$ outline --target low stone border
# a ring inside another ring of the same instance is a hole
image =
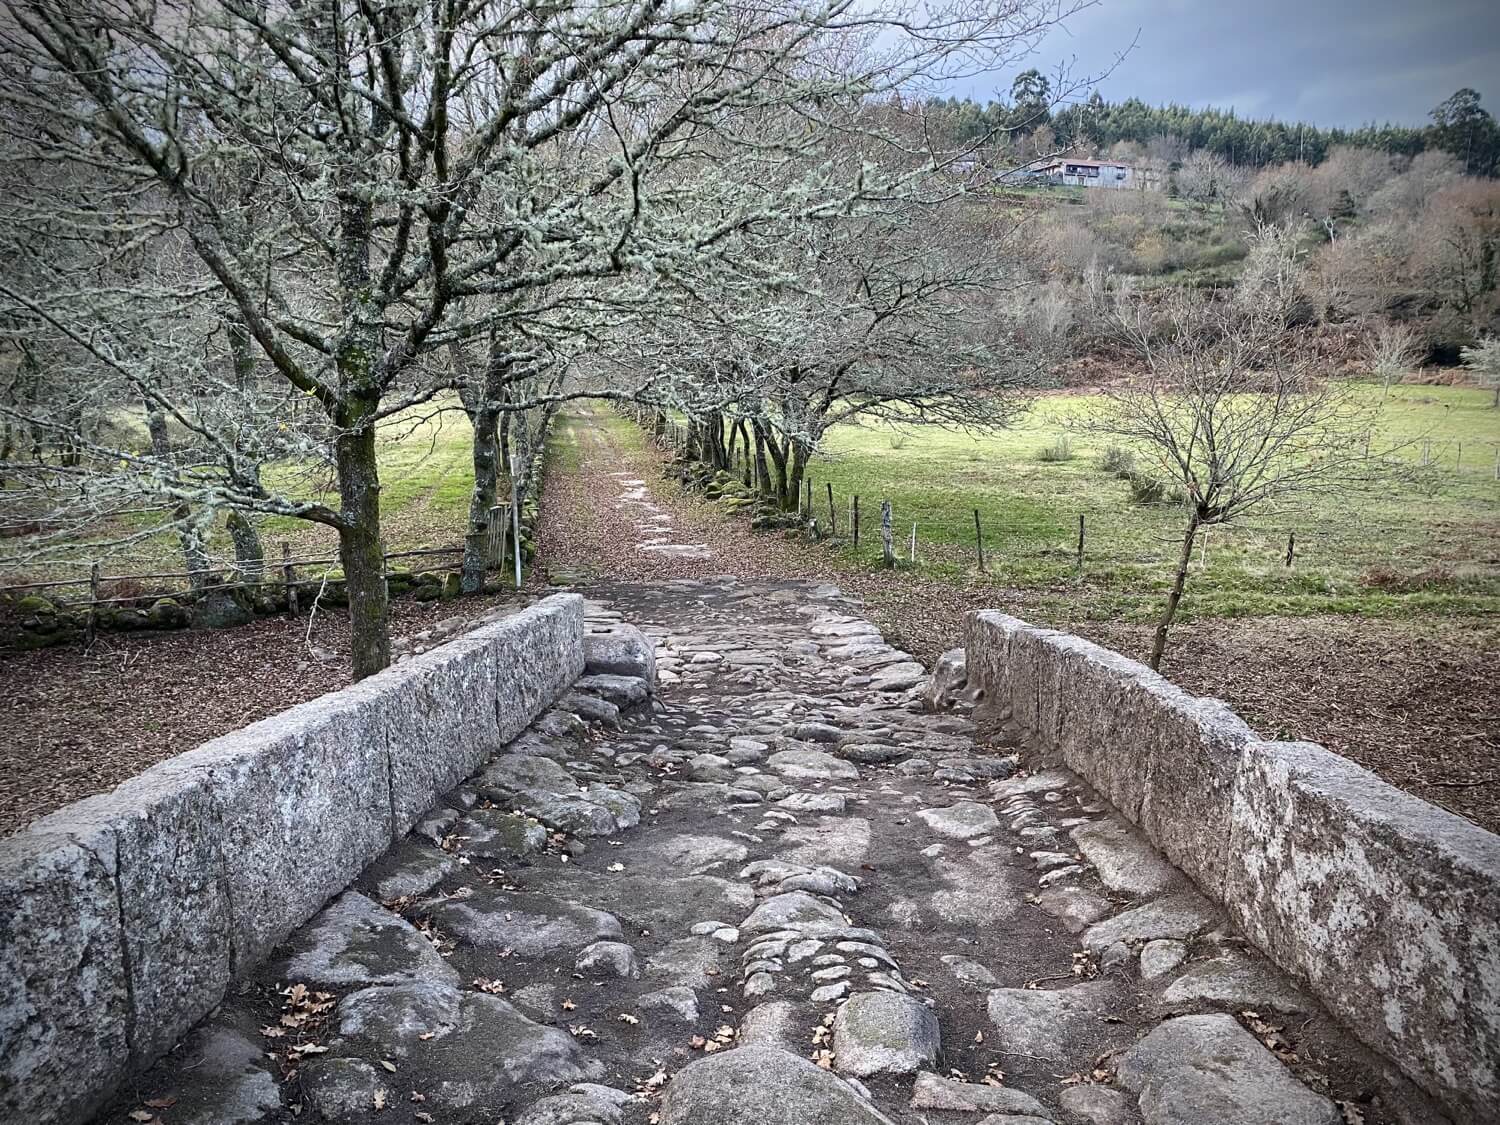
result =
[[[161,763],[112,791],[65,807],[0,843],[0,1119],[44,1122],[82,1121],[127,1075],[152,1063],[219,1002],[236,977],[249,969],[403,835],[439,796],[459,784],[568,688],[584,670],[584,601],[578,595],[557,595],[349,687],[290,709]]]
[[[1356,764],[1315,744],[1265,742],[1221,701],[1192,696],[1135,661],[1068,634],[1036,627],[995,611],[979,611],[966,618],[967,684],[984,692],[982,704],[996,719],[1007,719],[1036,750],[1055,756],[1086,779],[1232,917],[1248,938],[1283,969],[1296,976],[1354,1033],[1465,1120],[1500,1120],[1500,837],[1389,785]]]

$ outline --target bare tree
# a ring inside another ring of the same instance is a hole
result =
[[[1421,358],[1423,352],[1418,334],[1409,326],[1381,319],[1366,338],[1365,353],[1372,374],[1381,381],[1384,392],[1388,393],[1392,384],[1401,380]]]
[[[1246,180],[1244,173],[1222,157],[1208,150],[1196,150],[1184,161],[1175,178],[1178,195],[1206,209],[1214,204],[1226,205],[1238,196]]]
[[[1493,406],[1500,410],[1500,338],[1481,339],[1475,346],[1462,349],[1463,366],[1473,374],[1482,386],[1493,389],[1495,393]]]
[[[1159,304],[1140,298],[1123,302],[1118,313],[1122,332],[1146,357],[1147,373],[1107,392],[1107,405],[1089,429],[1135,451],[1184,489],[1186,513],[1180,551],[1168,597],[1156,629],[1149,663],[1159,668],[1186,583],[1192,551],[1200,530],[1312,492],[1342,493],[1370,476],[1363,446],[1372,421],[1372,409],[1359,403],[1348,386],[1319,378],[1322,361],[1293,328],[1291,314],[1302,299],[1302,273],[1294,228],[1269,228],[1256,235],[1252,249],[1254,284],[1242,287],[1230,301],[1195,291],[1174,291]]]

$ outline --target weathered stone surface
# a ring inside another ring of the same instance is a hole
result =
[[[1058,1097],[1059,1103],[1065,1111],[1093,1125],[1131,1125],[1135,1120],[1133,1109],[1133,1100],[1119,1091],[1098,1085],[1070,1085],[1064,1087]]]
[[[430,914],[444,930],[474,945],[489,948],[511,949],[522,956],[542,956],[559,949],[579,949],[597,940],[619,940],[624,936],[619,922],[612,914],[531,892],[478,891],[467,898],[444,901],[435,905]]]
[[[339,1037],[371,1044],[386,1058],[405,1059],[425,1042],[448,1035],[458,1024],[462,994],[451,982],[416,981],[401,985],[366,988],[347,995],[336,1009],[336,1029]]]
[[[797,779],[825,780],[830,779],[855,780],[859,775],[855,766],[823,751],[799,750],[787,750],[770,755],[767,761],[767,767],[781,776]]]
[[[1336,1125],[1342,1117],[1331,1101],[1307,1089],[1259,1042],[1229,1015],[1183,1016],[1165,1021],[1119,1058],[1117,1077],[1120,1083],[1140,1095],[1140,1108],[1147,1125],[1198,1125],[1209,1120],[1219,1125]]]
[[[458,976],[427,940],[408,921],[352,890],[340,896],[286,944],[284,978],[313,986],[334,987],[404,983],[416,980],[456,981]]]
[[[904,691],[918,685],[926,675],[925,668],[919,663],[913,661],[891,664],[881,668],[870,677],[869,686],[870,690],[881,692],[893,692]]]
[[[912,1109],[1027,1115],[1050,1119],[1052,1114],[1037,1099],[1022,1091],[1001,1086],[963,1082],[924,1071],[917,1076],[911,1102]]]
[[[501,674],[494,648],[481,634],[470,634],[398,663],[346,690],[362,702],[361,733],[388,761],[393,815],[392,836],[404,835],[437,798],[467,778],[502,741],[495,702]],[[553,694],[566,684],[558,683]]]
[[[833,1045],[836,1069],[842,1074],[861,1078],[884,1074],[906,1074],[934,1064],[940,1047],[939,1025],[936,1017],[926,1005],[899,993],[881,991],[854,994],[840,1007],[833,1026]]]
[[[584,791],[584,798],[591,803],[604,808],[614,819],[616,829],[623,830],[636,826],[639,822],[641,807],[640,799],[632,794],[619,789],[597,784],[590,784]]]
[[[115,791],[75,803],[33,824],[30,832],[66,834],[114,871],[128,978],[125,983],[132,1005],[131,1064],[140,1069],[156,1059],[217,1004],[231,980],[232,920],[221,877],[224,862],[215,835],[201,830],[214,816],[213,794],[203,775],[159,767],[126,782]]]
[[[641,977],[641,968],[634,949],[624,942],[601,941],[593,943],[581,950],[575,961],[575,970],[586,977],[602,979],[635,979]]]
[[[962,801],[946,808],[921,809],[917,814],[932,830],[944,836],[963,840],[980,836],[998,829],[999,823],[993,811],[988,805],[967,801]]]
[[[744,844],[723,837],[685,833],[651,841],[648,846],[648,853],[653,864],[659,864],[662,872],[675,874],[683,872],[698,874],[707,870],[741,863],[749,852]]]
[[[793,793],[777,802],[778,807],[797,812],[843,814],[846,807],[846,798],[840,794],[804,793]]]
[[[1342,757],[1305,743],[1261,743],[1251,747],[1237,782],[1228,897],[1232,916],[1251,940],[1279,964],[1308,981],[1310,990],[1369,1044],[1397,1061],[1418,1082],[1475,1120],[1500,1117],[1500,913],[1500,838],[1388,785]]]
[[[1218,919],[1218,913],[1205,899],[1191,892],[1181,892],[1133,908],[1092,926],[1083,935],[1083,945],[1091,952],[1097,953],[1116,942],[1148,941],[1159,938],[1188,939],[1211,928]]]
[[[768,1046],[744,1046],[695,1061],[676,1073],[668,1085],[660,1106],[660,1125],[811,1125],[892,1125],[889,1119],[873,1108],[839,1077],[792,1053]]]
[[[846,743],[838,747],[837,754],[844,759],[863,764],[881,764],[900,760],[909,757],[910,751],[904,747],[879,743]]]
[[[947,966],[957,979],[967,984],[983,986],[991,986],[997,984],[998,980],[990,970],[972,959],[952,954],[946,954],[941,957],[942,962]]]
[[[1101,1022],[1101,1017],[1108,1012],[1112,997],[1111,987],[1101,982],[1089,982],[1058,989],[995,989],[988,994],[988,1014],[1003,1049],[1041,1056],[1054,1061],[1066,1060],[1081,1044],[1090,1044],[1110,1026]]]
[[[528,1108],[516,1121],[516,1125],[619,1125],[622,1119],[622,1108],[631,1101],[631,1095],[623,1091],[588,1083],[579,1083],[566,1093],[541,1099]]]
[[[669,878],[654,874],[638,875],[628,872],[599,874],[572,868],[561,873],[551,889],[557,893],[611,912],[629,924],[631,928],[666,931],[679,926],[684,918],[707,919],[738,916],[754,906],[754,891],[749,886],[714,876],[684,876]]]
[[[778,930],[795,929],[811,933],[845,929],[847,924],[841,911],[836,907],[804,892],[790,892],[777,895],[763,902],[740,924],[739,929],[746,934],[767,933]]]
[[[473,632],[468,638],[492,646],[498,672],[496,707],[501,744],[508,741],[525,729],[584,669],[584,600],[576,594],[552,595],[524,611]]]
[[[638,1006],[645,1011],[669,1014],[685,1023],[696,1023],[699,1017],[699,1008],[696,994],[692,988],[679,985],[642,994],[637,999]]]
[[[553,1085],[600,1077],[604,1067],[588,1059],[568,1032],[532,1022],[502,998],[478,992],[462,992],[450,986],[429,983],[385,988],[369,988],[346,997],[337,1010],[340,1036],[372,1045],[383,1058],[403,1058],[422,1069],[441,1076],[428,1096],[437,1105],[459,1108],[494,1104],[513,1095],[514,1085]]]
[[[282,1105],[279,1087],[259,1046],[238,1032],[225,1028],[206,1026],[194,1032],[183,1046],[183,1055],[194,1060],[195,1065],[173,1089],[172,1122],[176,1125],[252,1125],[281,1112]]]
[[[130,1017],[119,901],[113,876],[112,855],[105,862],[66,836],[23,833],[0,841],[0,1027],[0,1119],[59,1125],[84,1120],[123,1076],[129,1052],[127,1029]]]
[[[242,972],[262,959],[288,932],[309,918],[388,848],[394,837],[389,762],[385,737],[371,725],[383,710],[376,676],[352,687],[297,706],[170,760],[157,768],[202,783],[212,795],[214,832],[224,860],[222,877],[233,924],[234,971]]]
[[[924,701],[929,711],[939,711],[951,707],[967,684],[966,653],[961,647],[943,652],[935,665],[932,677],[924,694]]]
[[[582,797],[556,796],[531,797],[527,796],[515,799],[514,803],[548,828],[582,837],[609,836],[618,828],[616,817],[605,807]]]
[[[364,1060],[349,1058],[321,1058],[300,1071],[301,1088],[311,1108],[325,1121],[344,1123],[363,1123],[375,1120],[377,1114],[393,1105],[393,1093],[382,1077],[383,1072]]]
[[[617,729],[619,725],[619,709],[615,704],[595,696],[573,691],[563,696],[556,705],[560,708],[572,712],[584,720]]]
[[[1230,950],[1213,958],[1194,962],[1164,990],[1160,1003],[1164,1009],[1178,1009],[1192,1005],[1204,1005],[1240,1011],[1247,1008],[1294,1013],[1307,1012],[1309,999],[1263,960]]]
[[[838,727],[828,723],[812,722],[798,724],[791,732],[792,737],[800,741],[829,744],[838,742],[844,732]]]
[[[791,1051],[799,1051],[807,1035],[798,1026],[799,1009],[796,1004],[785,1000],[762,1003],[748,1011],[741,1020],[736,1039],[737,1046],[769,1046]]]
[[[1187,958],[1188,948],[1185,942],[1164,938],[1149,941],[1142,948],[1139,961],[1141,977],[1146,980],[1155,979],[1173,970]]]
[[[402,842],[374,864],[361,878],[361,885],[370,887],[378,901],[389,902],[399,898],[424,895],[456,870],[459,865],[454,857],[434,847],[408,839]]]
[[[1039,748],[1060,750],[1067,765],[1090,781],[1128,819],[1138,824],[1172,861],[1212,894],[1222,893],[1226,871],[1232,786],[1245,747],[1257,736],[1220,701],[1191,696],[1146,667],[1077,637],[1034,628],[1002,614],[982,611],[967,618],[966,646],[980,684],[991,690],[989,703],[1009,702],[1015,722]]]
[[[475,809],[454,825],[453,832],[463,853],[480,859],[502,861],[523,857],[535,853],[545,846],[547,837],[546,830],[541,823],[523,814],[496,809]]]
[[[1109,901],[1089,892],[1073,887],[1062,887],[1043,891],[1038,895],[1037,904],[1042,911],[1059,919],[1071,933],[1079,933],[1108,913],[1111,908]]]
[[[596,695],[623,710],[636,706],[644,702],[650,693],[647,682],[642,677],[610,674],[592,674],[582,677],[573,684],[574,690]]]
[[[475,778],[474,786],[482,795],[501,802],[518,795],[543,797],[560,794],[577,795],[582,790],[570,773],[558,762],[544,756],[507,753],[493,758]]]
[[[616,624],[605,627],[591,624],[583,639],[586,673],[638,677],[651,687],[656,683],[656,662],[654,645],[637,627],[626,624]]]
[[[1073,828],[1071,835],[1079,850],[1098,871],[1100,879],[1110,890],[1129,895],[1157,895],[1183,880],[1181,875],[1138,833],[1120,819],[1111,817]]]

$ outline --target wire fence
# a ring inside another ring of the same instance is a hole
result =
[[[1149,536],[1137,526],[1127,533],[1122,526],[1142,509],[1122,495],[1119,505],[1107,506],[1069,498],[1076,505],[1069,515],[1061,502],[1049,514],[1049,531],[1009,525],[995,515],[993,497],[954,498],[941,512],[902,511],[889,499],[836,490],[834,481],[819,480],[811,463],[800,487],[795,511],[773,516],[817,539],[840,545],[888,566],[938,564],[972,567],[987,575],[1043,567],[1081,572],[1086,565],[1156,565],[1180,551],[1183,533],[1168,526],[1161,535]],[[1202,571],[1227,552],[1241,565],[1269,577],[1278,572],[1295,576],[1313,566],[1361,571],[1376,581],[1394,564],[1452,554],[1450,539],[1489,538],[1500,548],[1500,523],[1473,520],[1450,528],[1431,518],[1391,520],[1386,506],[1393,497],[1376,492],[1361,498],[1351,495],[1342,503],[1338,520],[1304,510],[1280,512],[1199,529],[1191,566]],[[1489,504],[1489,480],[1500,481],[1500,443],[1481,440],[1418,441],[1405,455],[1432,480],[1450,483],[1461,474],[1469,492]],[[659,450],[674,456],[703,453],[691,443],[687,426],[668,416],[664,421],[639,414],[636,419]],[[755,488],[754,450],[741,444],[730,448],[726,471],[737,481]],[[971,522],[972,536],[966,544],[957,536],[959,524]]]

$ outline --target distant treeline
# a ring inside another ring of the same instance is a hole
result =
[[[1376,149],[1408,158],[1433,148],[1454,154],[1470,175],[1495,176],[1500,173],[1500,129],[1473,89],[1460,90],[1431,112],[1432,124],[1419,127],[1369,124],[1356,129],[1322,128],[1311,124],[1240,118],[1232,109],[1194,109],[1180,105],[1151,106],[1136,98],[1109,103],[1096,90],[1087,100],[1070,104],[1054,104],[1049,80],[1032,70],[1016,77],[1010,102],[934,99],[925,103],[929,116],[949,115],[956,141],[975,142],[990,134],[1029,138],[1046,129],[1058,149],[1080,148],[1102,153],[1123,142],[1139,145],[1151,155],[1173,160],[1190,150],[1208,150],[1237,165],[1257,168],[1295,162],[1318,165],[1338,146]]]

